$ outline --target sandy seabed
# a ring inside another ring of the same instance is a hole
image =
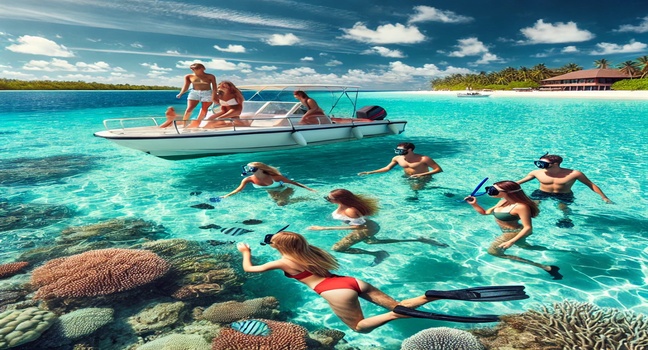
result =
[[[490,95],[491,98],[506,97],[513,97],[566,98],[590,99],[643,100],[648,100],[648,91],[568,91],[532,91],[528,92],[506,91],[500,91],[502,90],[484,92],[477,90],[472,91]],[[413,91],[410,93],[417,94],[444,95],[455,95],[465,91]]]

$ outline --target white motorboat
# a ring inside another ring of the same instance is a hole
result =
[[[457,97],[489,97],[490,95],[491,94],[486,94],[474,91],[468,91],[466,92],[461,92],[457,94]]]
[[[139,150],[158,157],[168,159],[181,159],[230,154],[280,150],[356,140],[366,138],[401,134],[404,130],[407,122],[403,120],[385,120],[386,111],[378,106],[369,106],[356,109],[359,87],[336,85],[315,85],[295,84],[285,85],[239,86],[242,91],[256,91],[253,95],[245,101],[239,123],[246,126],[233,125],[213,129],[201,128],[184,128],[178,121],[166,128],[158,127],[167,117],[116,118],[104,120],[105,130],[94,133],[95,136],[107,139],[121,146]],[[299,101],[283,101],[278,98],[289,91],[291,100],[293,90],[316,91],[328,91],[338,96],[326,116],[318,118],[317,124],[300,124],[305,109]],[[335,117],[333,112],[344,109],[353,117]],[[261,95],[273,94],[275,98],[266,101]],[[339,106],[339,102],[347,99],[346,108]]]

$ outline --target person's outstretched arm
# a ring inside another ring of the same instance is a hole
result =
[[[578,180],[587,186],[594,192],[601,196],[602,200],[609,204],[613,203],[603,192],[599,187],[590,180],[588,179],[586,175],[581,172],[578,172],[577,180]]]
[[[398,164],[396,160],[395,159],[391,159],[393,160],[386,166],[382,168],[376,170],[370,171],[366,171],[358,173],[358,175],[365,175],[377,173],[382,173],[390,171],[392,169]]]
[[[476,197],[472,196],[468,196],[464,198],[464,202],[465,201],[473,207],[473,209],[482,215],[487,215],[491,214],[494,207],[491,208],[487,210],[480,206],[477,202],[477,201]]]
[[[535,176],[532,171],[528,175],[521,179],[515,182],[521,184],[522,184],[529,181],[534,179],[535,177]]]
[[[251,272],[256,273],[263,272],[276,269],[283,269],[285,265],[282,260],[283,259],[273,261],[260,265],[253,265],[251,258],[251,250],[248,244],[240,241],[237,245],[237,249],[241,252],[242,256],[242,267],[245,272]]]
[[[243,179],[240,184],[236,189],[224,196],[222,196],[222,198],[226,198],[235,194],[239,192],[251,181],[249,178],[250,177],[247,177]]]
[[[280,176],[282,177],[279,179],[285,183],[291,184],[305,189],[313,192],[317,192],[317,191],[302,184],[295,181],[289,179],[284,176]]]

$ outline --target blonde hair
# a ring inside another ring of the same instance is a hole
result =
[[[267,174],[273,176],[282,176],[281,172],[276,168],[261,162],[251,162],[247,165],[255,167]]]
[[[378,199],[370,197],[363,195],[357,195],[348,190],[344,189],[335,189],[330,192],[329,196],[336,201],[346,206],[354,208],[360,212],[364,216],[370,216],[376,214],[379,210]]]
[[[276,249],[283,255],[302,266],[308,271],[319,276],[328,277],[332,275],[330,270],[334,270],[339,268],[339,263],[332,255],[320,248],[308,244],[306,238],[300,234],[288,231],[283,231],[274,235],[272,239],[272,246]]]

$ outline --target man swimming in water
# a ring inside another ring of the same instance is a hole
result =
[[[415,145],[412,143],[404,142],[397,145],[396,149],[394,150],[396,154],[388,165],[377,170],[360,172],[358,175],[364,175],[387,172],[394,168],[396,165],[400,165],[408,178],[413,180],[410,184],[411,188],[415,191],[423,189],[428,182],[432,179],[432,175],[443,171],[441,167],[430,157],[423,155],[414,153]]]
[[[594,192],[601,196],[602,200],[609,204],[613,203],[603,192],[599,187],[595,184],[583,173],[577,170],[563,168],[560,166],[563,160],[560,156],[546,154],[533,163],[540,169],[532,171],[525,177],[517,181],[518,185],[536,179],[540,182],[540,188],[531,193],[530,198],[536,200],[553,199],[559,201],[559,207],[566,216],[569,211],[567,205],[573,203],[574,199],[573,193],[571,189],[575,182],[579,181],[587,186]],[[574,227],[570,219],[565,218],[558,222],[557,226],[564,227]]]

